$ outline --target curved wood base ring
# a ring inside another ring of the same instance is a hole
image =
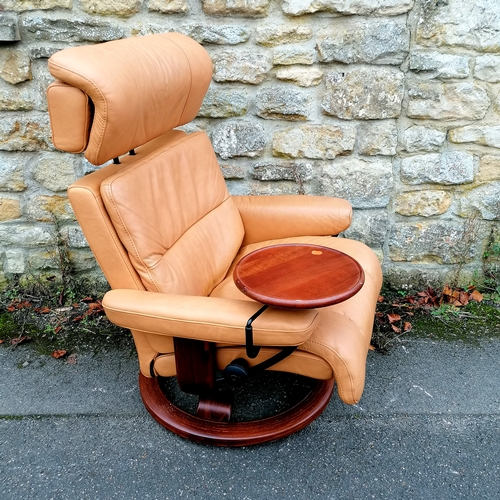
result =
[[[156,421],[166,428],[183,437],[197,442],[220,446],[247,446],[277,440],[287,436],[304,428],[323,412],[329,401],[334,387],[334,380],[318,380],[309,393],[297,404],[291,408],[277,415],[259,420],[244,422],[219,422],[205,419],[186,413],[172,404],[161,389],[158,379],[154,378],[149,378],[139,373],[139,384],[141,396],[148,411]]]

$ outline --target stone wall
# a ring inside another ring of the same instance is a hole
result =
[[[0,0],[0,262],[5,275],[50,270],[56,265],[47,252],[54,239],[53,217],[57,218],[70,243],[76,268],[93,272],[96,266],[67,201],[65,190],[73,180],[94,168],[81,157],[61,153],[52,148],[44,92],[51,78],[47,71],[47,57],[64,47],[169,31],[181,31],[202,43],[211,54],[214,65],[213,81],[198,117],[188,130],[205,129],[211,138],[229,188],[233,194],[266,194],[299,193],[346,197],[355,207],[354,223],[344,235],[367,242],[383,261],[387,278],[398,286],[448,280],[458,271],[470,273],[481,268],[481,257],[490,233],[500,218],[500,1],[483,0],[237,0]]]

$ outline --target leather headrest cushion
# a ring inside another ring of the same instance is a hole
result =
[[[55,147],[61,150],[73,153],[82,153],[86,148],[88,143],[93,112],[93,107],[87,95],[83,92],[76,88],[61,82],[54,82],[47,88],[47,96],[52,132],[52,140]]]
[[[93,164],[98,165],[123,154],[157,137],[174,128],[190,121],[196,116],[211,80],[212,66],[208,53],[195,41],[177,32],[118,40],[97,45],[70,48],[56,53],[49,60],[49,70],[55,78],[84,92],[92,100],[95,110],[85,157]]]

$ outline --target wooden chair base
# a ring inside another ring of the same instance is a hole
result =
[[[149,378],[139,374],[139,384],[141,396],[148,411],[156,421],[166,428],[183,437],[197,442],[220,446],[247,446],[277,440],[300,430],[308,425],[323,412],[329,401],[334,388],[334,380],[317,381],[310,391],[301,401],[291,408],[277,415],[263,419],[246,422],[225,422],[210,420],[189,414],[174,406],[163,391],[157,378]]]

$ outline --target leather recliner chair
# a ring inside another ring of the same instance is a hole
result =
[[[351,225],[351,206],[346,200],[314,196],[230,196],[208,137],[203,131],[189,134],[174,129],[195,119],[211,79],[212,67],[209,55],[199,44],[181,34],[172,33],[107,42],[99,45],[70,48],[56,53],[49,60],[49,70],[56,80],[47,91],[54,146],[61,150],[84,155],[94,166],[115,160],[72,184],[68,192],[74,211],[91,248],[112,289],[104,296],[103,305],[109,320],[132,331],[140,364],[139,386],[145,406],[158,422],[180,435],[201,442],[223,445],[247,445],[277,439],[305,427],[325,409],[336,382],[340,399],[352,405],[361,397],[376,302],[382,280],[380,264],[373,251],[360,242],[333,237]],[[344,302],[319,309],[288,310],[271,307],[253,322],[254,344],[261,347],[258,356],[250,359],[245,350],[245,324],[261,306],[238,290],[231,275],[238,260],[255,249],[282,243],[309,243],[333,248],[352,256],[364,269],[365,283],[358,293]],[[230,405],[218,396],[215,372],[242,358],[252,367],[275,355],[285,346],[299,346],[294,352],[269,369],[302,375],[318,380],[300,404],[278,415],[254,422],[231,422]],[[159,383],[163,377],[176,376],[182,390],[201,396],[197,413],[191,415],[173,405]]]

